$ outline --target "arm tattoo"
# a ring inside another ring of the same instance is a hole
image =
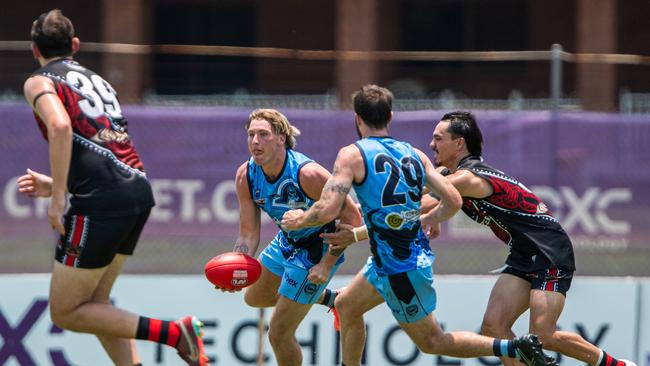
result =
[[[319,222],[320,215],[320,211],[321,211],[323,207],[322,202],[318,201],[307,211],[307,215],[303,218],[303,222],[304,222],[308,225],[312,225]]]
[[[343,184],[331,182],[328,181],[325,186],[324,189],[326,191],[332,191],[332,192],[346,195],[350,192],[350,187],[345,187]]]
[[[329,253],[333,256],[338,257],[340,257],[343,253],[345,249],[330,249]]]
[[[245,254],[248,254],[249,250],[249,247],[244,243],[237,243],[234,248],[233,251],[233,252],[237,252]]]

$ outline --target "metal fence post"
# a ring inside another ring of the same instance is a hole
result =
[[[563,50],[561,44],[553,44],[551,50],[551,71],[550,76],[552,108],[553,112],[557,112],[559,108],[560,101],[562,90],[562,63],[561,54]]]

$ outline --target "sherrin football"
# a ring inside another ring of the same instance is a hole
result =
[[[258,280],[261,274],[261,265],[259,261],[252,257],[242,253],[230,252],[216,256],[207,262],[204,268],[206,278],[213,284],[224,290],[232,290],[244,288],[251,285]]]

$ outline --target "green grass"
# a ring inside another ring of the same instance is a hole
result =
[[[194,238],[179,237],[175,239],[156,240],[148,239],[141,240],[134,255],[125,265],[124,272],[141,274],[152,273],[191,274],[202,274],[204,264],[213,256],[232,250],[232,243],[218,245],[213,242]],[[507,255],[507,246],[498,243],[479,245],[461,242],[452,244],[441,243],[433,241],[432,247],[436,254],[435,270],[436,274],[487,274],[491,270],[502,266]],[[611,252],[576,250],[578,275],[633,276],[650,276],[650,268],[647,264],[647,258],[650,258],[650,247],[635,246],[622,251]],[[0,256],[0,273],[50,273],[55,245],[53,239],[33,238],[3,239],[0,245],[2,252]],[[339,270],[338,274],[354,274],[361,269],[370,253],[368,242],[362,242],[349,247],[346,251],[347,260]],[[265,244],[261,244],[258,253],[260,252]]]

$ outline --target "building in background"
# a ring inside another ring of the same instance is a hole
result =
[[[564,51],[579,53],[612,53],[650,55],[650,31],[647,20],[650,4],[647,0],[550,0],[546,1],[522,0],[330,0],[308,1],[291,0],[265,1],[243,0],[100,0],[86,2],[63,0],[56,3],[74,22],[82,42],[101,42],[143,44],[177,44],[283,48],[287,49],[357,51],[504,51],[549,50],[554,43],[562,44]],[[468,98],[507,99],[514,89],[527,98],[549,98],[549,61],[478,62],[382,61],[370,59],[356,61],[333,58],[317,60],[276,57],[240,57],[159,53],[155,48],[145,54],[84,53],[80,61],[101,72],[119,91],[124,102],[139,102],[147,95],[272,94],[336,94],[344,101],[361,83],[374,82],[391,87],[398,97],[423,98],[438,95],[446,90]],[[594,63],[564,63],[562,82],[564,95],[578,99],[583,109],[612,111],[618,109],[620,91],[650,93],[650,66]],[[34,0],[12,4],[13,11],[1,14],[0,40],[27,40],[29,29],[24,25],[54,5],[46,0]],[[24,78],[34,67],[29,51],[0,51],[0,93],[19,93]]]

